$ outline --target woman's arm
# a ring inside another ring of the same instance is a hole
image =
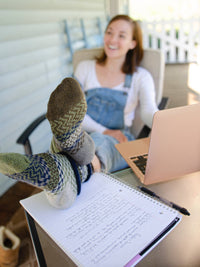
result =
[[[151,75],[146,71],[143,76],[140,77],[138,82],[139,84],[139,94],[140,108],[140,112],[141,118],[146,125],[151,128],[154,114],[158,109],[156,102],[155,88],[153,79]]]
[[[84,130],[88,132],[98,132],[103,133],[107,128],[102,125],[98,123],[94,120],[87,114],[86,114],[82,124]]]

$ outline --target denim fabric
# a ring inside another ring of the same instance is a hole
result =
[[[112,129],[123,129],[124,127],[124,108],[126,103],[127,97],[127,93],[122,91],[112,90],[108,88],[96,88],[98,89],[94,89],[88,90],[86,93],[87,109],[87,114],[94,120],[107,128]]]
[[[124,109],[126,104],[127,98],[127,94],[128,93],[116,90],[112,90],[109,88],[96,88],[88,90],[86,93],[87,106],[87,114],[97,122],[103,125],[109,129],[121,129],[122,131],[128,139],[130,141],[135,139],[133,135],[131,134],[129,129],[124,127]],[[90,134],[95,144],[95,150],[96,154],[101,161],[102,169],[111,172],[122,169],[128,166],[128,165],[114,146],[119,142],[113,137],[96,132]],[[130,88],[131,83],[132,75],[126,75],[124,87]]]
[[[97,132],[94,132],[90,134],[95,144],[95,152],[96,154],[100,160],[102,167],[103,170],[110,172],[116,171],[125,168],[129,166],[120,154],[116,149],[115,146],[118,142],[115,138],[107,135],[102,134]],[[123,132],[128,139],[130,141],[135,139],[128,129],[124,130],[123,131]]]

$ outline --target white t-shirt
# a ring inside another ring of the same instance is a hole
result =
[[[151,74],[145,69],[139,66],[137,70],[132,76],[131,88],[124,88],[124,82],[110,89],[113,90],[125,91],[128,92],[127,100],[124,111],[124,118],[125,126],[131,126],[135,116],[135,110],[139,102],[140,103],[141,117],[144,123],[151,128],[154,113],[158,110],[155,99],[155,92],[154,83]],[[96,60],[88,60],[80,62],[75,71],[74,75],[81,85],[84,92],[91,89],[96,88],[102,88],[102,87],[97,78],[96,71]],[[94,131],[103,133],[102,132],[107,129],[102,125],[93,120],[90,116],[86,114],[82,125],[84,129],[88,132],[92,132]]]

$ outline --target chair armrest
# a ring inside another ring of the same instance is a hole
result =
[[[168,106],[169,102],[169,98],[167,97],[162,97],[160,104],[158,106],[159,110],[163,110],[164,109]]]
[[[28,155],[32,155],[32,150],[30,142],[29,137],[32,133],[38,126],[38,125],[46,119],[46,114],[43,114],[34,120],[23,132],[19,137],[16,142],[19,144],[22,144],[24,147],[25,153]]]

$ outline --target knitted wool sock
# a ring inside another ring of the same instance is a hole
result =
[[[26,156],[16,153],[0,153],[0,172],[4,174],[13,179],[31,184],[44,190],[51,205],[57,208],[67,208],[72,205],[76,198],[76,195],[80,193],[81,187],[81,182],[84,182],[90,178],[92,171],[90,163],[86,166],[78,166],[73,159],[69,158],[65,155],[59,154],[43,153],[31,156]]]
[[[87,133],[81,129],[81,124],[85,115],[87,108],[86,100],[80,86],[76,80],[72,78],[65,78],[62,82],[54,91],[51,95],[48,104],[47,117],[50,123],[51,127],[54,137],[51,144],[51,151],[54,153],[61,152],[65,152],[73,158],[77,162],[81,165],[85,165],[91,162],[93,158],[95,149],[93,141]]]

